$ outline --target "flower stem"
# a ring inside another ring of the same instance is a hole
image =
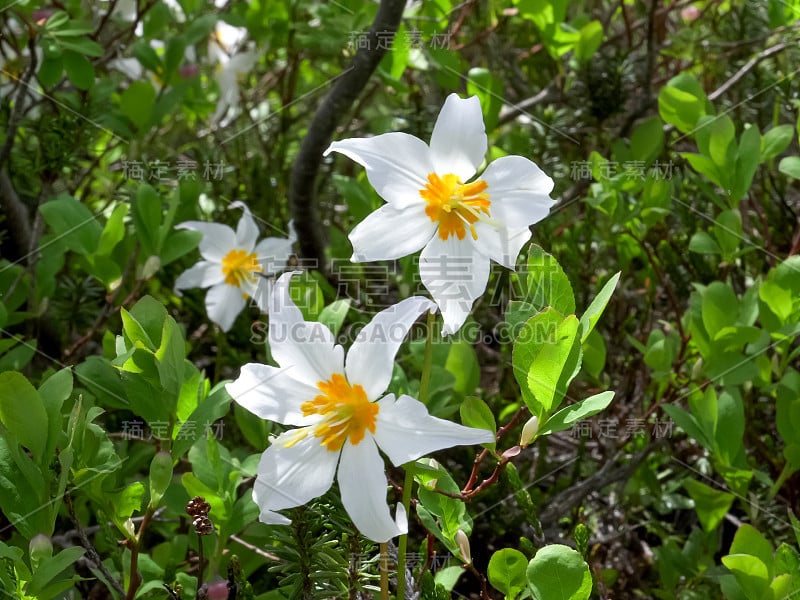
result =
[[[418,400],[427,405],[432,367],[432,343],[435,325],[435,313],[429,312],[427,320],[426,341]],[[396,600],[404,600],[406,584],[406,559],[408,538],[407,534],[402,534],[399,539],[397,557],[397,587]],[[414,464],[410,462],[404,465],[405,473],[403,487],[402,505],[406,515],[409,515],[412,488],[413,484]]]
[[[379,569],[380,573],[381,600],[389,600],[389,588],[388,565],[388,543],[380,543],[379,547],[380,549]]]

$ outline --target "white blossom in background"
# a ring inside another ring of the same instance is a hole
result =
[[[244,41],[247,35],[247,29],[238,27],[234,27],[222,21],[218,21],[208,49],[210,59],[215,66],[215,78],[219,91],[219,97],[216,109],[211,118],[212,122],[224,127],[240,114],[240,91],[239,80],[253,70],[258,59],[258,54],[252,47],[246,47]]]
[[[358,262],[395,259],[421,251],[419,267],[421,280],[439,306],[444,321],[443,334],[454,334],[464,323],[475,301],[486,289],[492,260],[513,270],[521,248],[531,237],[529,226],[545,218],[555,202],[549,197],[554,182],[535,164],[522,156],[506,156],[493,161],[478,178],[473,178],[484,160],[488,144],[478,97],[463,99],[452,93],[446,100],[435,124],[429,145],[414,136],[399,132],[333,142],[324,154],[339,152],[365,167],[368,180],[386,203],[356,226],[349,235],[354,251],[351,260]]]
[[[275,511],[300,506],[329,491],[336,476],[343,505],[361,534],[380,543],[407,532],[407,518],[400,504],[393,520],[386,500],[387,486],[384,461],[379,454],[379,448],[397,467],[434,451],[458,445],[494,442],[493,432],[464,426],[431,416],[423,404],[409,396],[385,393],[393,373],[395,355],[416,318],[436,307],[430,300],[420,297],[408,298],[376,315],[361,331],[347,353],[335,341],[332,332],[322,323],[305,321],[289,295],[291,272],[280,276],[273,289],[270,307],[269,348],[279,367],[251,363],[243,366],[239,378],[225,387],[234,400],[260,418],[296,427],[275,438],[262,456],[252,496],[260,508],[261,522],[286,525],[291,521]]]
[[[243,213],[235,231],[226,225],[199,221],[190,221],[179,224],[175,228],[199,231],[203,234],[199,247],[202,260],[179,276],[175,284],[176,290],[195,288],[209,288],[205,303],[209,319],[227,332],[250,298],[264,311],[268,309],[272,280],[268,277],[284,270],[292,253],[292,246],[296,239],[290,222],[290,234],[288,238],[270,237],[258,242],[259,231],[248,207],[240,202],[234,202],[229,207],[242,209]]]

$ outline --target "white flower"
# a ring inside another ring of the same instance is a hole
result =
[[[247,29],[231,26],[219,20],[209,46],[209,56],[216,65],[216,73],[215,77],[219,91],[219,98],[216,109],[211,118],[212,122],[219,123],[223,127],[239,114],[240,96],[239,79],[253,70],[258,59],[258,54],[254,49],[241,50],[240,48],[247,34]]]
[[[475,300],[486,290],[491,259],[513,270],[521,247],[531,238],[529,226],[546,217],[554,202],[549,196],[554,182],[528,159],[518,156],[507,156],[492,162],[478,178],[470,182],[485,158],[488,142],[477,97],[462,99],[452,93],[446,100],[433,129],[430,145],[411,135],[397,132],[333,142],[324,153],[339,152],[365,167],[368,179],[377,192],[387,203],[356,226],[349,236],[354,249],[352,260],[356,262],[397,259],[422,249],[420,260],[420,278],[441,309],[444,321],[443,334],[455,333],[465,321]]]
[[[362,534],[378,543],[407,532],[406,516],[400,505],[393,520],[386,502],[385,464],[378,451],[379,447],[395,465],[404,464],[431,452],[456,445],[494,442],[491,432],[460,425],[430,416],[422,403],[406,395],[386,394],[397,352],[410,327],[421,314],[436,307],[431,301],[421,297],[411,297],[379,313],[363,328],[347,354],[335,343],[333,333],[321,323],[305,321],[289,296],[290,273],[286,273],[275,283],[270,304],[269,348],[280,367],[247,363],[236,381],[226,385],[227,391],[240,405],[264,419],[299,427],[278,436],[262,456],[253,495],[261,510],[260,519],[266,523],[289,523],[288,519],[274,511],[299,506],[327,492],[337,474],[343,505]]]
[[[183,222],[175,227],[203,232],[199,248],[202,260],[179,276],[175,284],[177,290],[199,287],[210,288],[206,296],[206,307],[209,318],[226,332],[230,329],[235,319],[244,307],[248,298],[253,298],[262,311],[267,311],[272,282],[266,277],[280,271],[285,267],[292,253],[292,246],[296,238],[292,232],[288,238],[271,237],[258,242],[258,229],[247,206],[240,202],[233,202],[230,208],[243,208],[243,213],[235,231],[226,225],[196,221]]]

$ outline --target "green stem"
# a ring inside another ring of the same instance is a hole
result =
[[[791,476],[794,471],[790,462],[788,460],[784,466],[778,478],[770,489],[767,497],[771,500],[776,496],[787,479]]]
[[[418,398],[423,404],[427,404],[432,367],[432,343],[435,326],[435,313],[428,313],[425,351]],[[404,600],[406,584],[406,562],[408,537],[406,533],[399,538],[397,558],[397,587],[396,600]],[[411,462],[404,465],[405,473],[403,487],[402,505],[406,515],[409,515],[412,488],[413,484],[414,464]]]
[[[380,551],[380,559],[379,568],[380,572],[381,594],[380,596],[381,600],[389,600],[389,588],[388,565],[388,543],[382,543],[379,545]]]

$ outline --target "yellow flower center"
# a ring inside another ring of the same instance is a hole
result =
[[[351,386],[343,374],[333,374],[330,380],[318,382],[317,386],[322,393],[312,400],[304,402],[301,406],[304,416],[319,415],[326,417],[321,423],[313,427],[315,437],[322,438],[321,443],[331,452],[340,451],[348,437],[352,445],[356,445],[362,441],[368,428],[371,433],[375,433],[376,419],[379,408],[378,404],[369,401],[362,386],[358,385]],[[297,434],[285,445],[289,447],[306,437],[311,427],[297,430]]]
[[[463,185],[457,175],[451,174],[440,176],[435,173],[430,173],[427,178],[428,182],[424,190],[420,190],[420,195],[428,202],[425,211],[427,216],[434,222],[439,222],[438,235],[443,240],[447,240],[451,235],[455,235],[459,240],[464,239],[468,227],[473,239],[477,240],[477,232],[473,224],[480,220],[487,220],[490,216],[489,210],[490,206],[489,194],[485,192],[488,186],[485,181],[479,180]]]
[[[255,272],[263,272],[263,267],[259,264],[255,253],[249,253],[244,250],[239,250],[233,249],[222,260],[222,270],[225,277],[225,283],[241,288],[244,281],[252,282],[256,280]]]

